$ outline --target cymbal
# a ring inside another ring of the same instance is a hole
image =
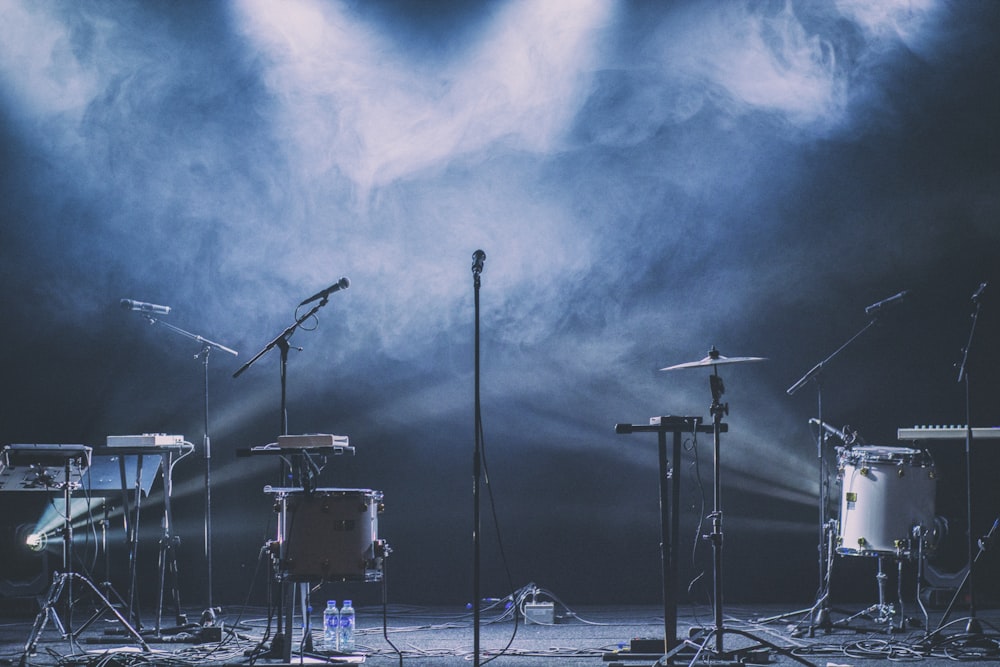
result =
[[[681,369],[712,366],[729,364],[755,362],[768,360],[767,358],[759,357],[728,357],[721,355],[717,349],[713,346],[706,357],[697,361],[687,362],[659,369],[662,371],[669,371]]]

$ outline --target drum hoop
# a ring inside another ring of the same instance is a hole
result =
[[[854,447],[841,453],[841,459],[847,464],[852,464],[857,461],[866,463],[877,462],[891,462],[900,464],[907,463],[923,465],[933,465],[933,461],[926,450],[906,447],[881,446],[877,445],[864,445]]]

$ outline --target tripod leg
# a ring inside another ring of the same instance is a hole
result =
[[[905,629],[905,616],[904,603],[902,595],[903,565],[903,558],[897,558],[897,596],[899,619],[897,630],[902,631]]]
[[[45,604],[36,616],[32,629],[24,649],[24,657],[33,654],[42,633],[51,615],[60,628],[61,635],[65,636],[65,632],[62,628],[55,613],[55,606],[62,592],[66,579],[66,574],[55,573]]]
[[[926,534],[921,528],[918,538],[918,555],[916,581],[916,599],[923,616],[923,628],[925,633],[930,631],[929,618],[929,614],[922,598],[922,585],[924,577],[924,561],[925,555],[924,550]]]
[[[176,545],[178,538],[175,537],[171,543],[169,551],[170,557],[168,564],[171,576],[171,593],[175,616],[175,621],[177,625],[182,625],[186,623],[187,619],[186,615],[182,613],[181,609],[179,579],[179,571],[177,562]]]
[[[145,652],[151,651],[151,649],[139,633],[129,624],[127,620],[111,603],[89,579],[82,575],[71,572],[68,576],[78,579],[88,587],[104,608],[114,616],[128,633],[137,641]]]

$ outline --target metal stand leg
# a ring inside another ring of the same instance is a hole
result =
[[[877,558],[877,571],[876,578],[878,594],[878,603],[858,612],[837,623],[836,627],[847,627],[851,621],[864,616],[877,624],[886,624],[886,632],[891,633],[902,628],[902,620],[898,628],[893,624],[898,612],[895,605],[886,601],[886,582],[888,577],[884,571],[884,556],[880,554]],[[902,560],[899,560],[899,571],[901,576]]]
[[[71,459],[67,458],[64,467],[63,499],[64,503],[63,554],[63,562],[64,572],[55,575],[45,604],[36,617],[20,661],[22,665],[26,663],[28,656],[34,653],[41,635],[48,621],[52,620],[63,638],[69,640],[72,648],[80,633],[97,618],[97,614],[89,620],[78,630],[74,632],[72,625],[72,616],[74,603],[73,580],[78,579],[96,597],[102,608],[99,613],[110,612],[147,653],[150,649],[140,635],[100,591],[90,579],[73,571],[73,534],[71,510]],[[65,590],[67,621],[64,627],[56,612],[56,607]]]
[[[690,663],[694,665],[707,652],[709,660],[741,660],[755,650],[765,647],[801,664],[816,667],[813,663],[780,646],[762,639],[749,632],[726,627],[724,623],[723,602],[723,538],[722,521],[720,436],[722,416],[728,413],[728,404],[722,404],[718,401],[726,390],[715,366],[710,381],[713,399],[710,412],[713,417],[714,433],[713,489],[714,495],[713,510],[711,514],[712,532],[704,538],[711,542],[713,550],[713,596],[714,626],[707,630],[700,644],[692,640],[688,640],[665,655],[661,662],[668,663],[681,649],[694,647],[696,651]],[[755,641],[756,645],[734,651],[726,652],[724,645],[725,634],[736,634]],[[714,639],[714,647],[710,647]]]

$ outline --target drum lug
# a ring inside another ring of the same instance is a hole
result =
[[[382,539],[374,541],[374,552],[376,559],[383,559],[387,557],[391,554],[392,550],[387,541]]]

